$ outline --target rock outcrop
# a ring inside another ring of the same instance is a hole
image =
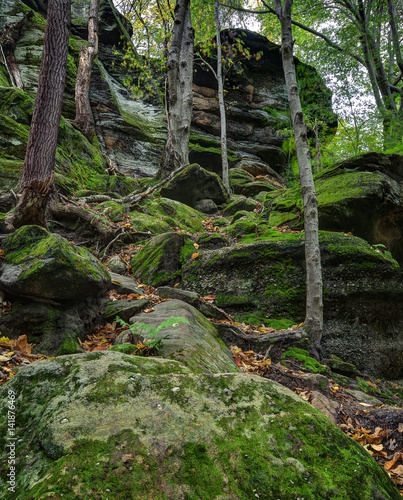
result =
[[[130,39],[130,30],[124,17],[115,9],[112,0],[101,0],[100,8],[99,50],[91,81],[91,105],[96,125],[97,142],[118,170],[135,177],[151,176],[156,172],[166,136],[165,114],[159,96],[133,97],[124,83],[127,76],[136,78],[136,75],[128,75],[122,65],[125,45]],[[231,167],[238,167],[244,161],[255,162],[278,172],[284,169],[286,154],[281,150],[283,139],[289,135],[289,121],[285,86],[278,47],[261,36],[246,30],[231,30],[231,36],[240,37],[252,56],[250,60],[243,61],[243,76],[232,71],[227,82],[229,157]],[[15,45],[15,57],[25,92],[32,96],[36,91],[44,37],[47,0],[5,0],[0,7],[0,29],[7,24],[20,21],[30,12],[21,34]],[[221,173],[219,134],[219,118],[216,85],[210,73],[198,68],[194,76],[194,112],[190,159],[206,169]],[[79,50],[87,38],[87,2],[83,0],[72,0],[72,21],[63,116],[68,119],[75,119],[74,92]],[[331,95],[314,69],[297,61],[297,66],[301,71],[302,98],[311,115],[319,119],[320,123],[332,133],[336,124],[331,108]],[[11,149],[20,121],[16,116],[16,126],[11,127],[9,135],[2,138]],[[1,67],[0,84],[8,88],[10,84],[6,69]],[[25,151],[26,138],[17,135],[21,148]],[[21,156],[16,156],[14,167],[21,162]],[[260,60],[256,60],[256,53],[261,53]],[[309,87],[309,93],[303,90]]]
[[[12,394],[16,417],[16,429],[23,429],[18,442],[16,495],[10,494],[3,475],[0,480],[5,499],[30,500],[44,495],[69,496],[79,499],[115,497],[160,499],[167,498],[235,498],[245,500],[253,498],[342,498],[346,500],[360,498],[398,500],[400,496],[395,485],[362,447],[344,434],[318,411],[285,387],[261,377],[240,373],[207,375],[193,372],[177,361],[155,358],[144,358],[113,352],[95,352],[36,362],[20,371],[7,385],[0,388],[0,405],[6,408]],[[6,457],[7,420],[4,411],[0,418],[1,460]]]
[[[357,156],[325,169],[315,176],[315,185],[318,197],[319,219],[320,228],[324,230],[349,232],[364,239],[373,245],[379,245],[379,250],[388,250],[399,263],[403,264],[403,236],[402,232],[403,218],[403,156],[395,154],[368,153]],[[303,228],[302,200],[300,187],[296,187],[285,192],[280,192],[265,203],[270,224],[275,226],[288,225],[295,228]]]

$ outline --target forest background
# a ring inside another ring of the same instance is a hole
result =
[[[294,0],[292,8],[294,55],[303,61],[315,67],[333,94],[333,107],[338,116],[338,129],[333,141],[324,141],[313,153],[321,156],[315,159],[316,163],[325,166],[366,151],[381,151],[389,153],[401,153],[403,149],[402,134],[403,91],[402,86],[403,59],[401,52],[403,9],[402,0],[321,0],[314,2],[303,0]],[[127,68],[136,66],[144,76],[135,82],[129,80],[134,94],[146,90],[147,71],[156,64],[162,71],[169,42],[173,19],[173,3],[168,0],[142,0],[135,2],[124,0],[115,0],[116,7],[129,18],[134,28],[132,52],[127,54]],[[222,29],[241,27],[260,33],[274,43],[281,44],[281,27],[270,2],[255,0],[243,1],[227,0],[220,4],[219,21]],[[195,30],[195,44],[199,51],[211,55],[215,50],[214,2],[203,0],[191,0],[192,25]],[[310,128],[322,130],[319,123],[309,123],[309,113],[305,117]],[[134,53],[143,55],[140,69],[138,57]]]

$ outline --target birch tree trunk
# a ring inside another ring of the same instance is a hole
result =
[[[76,82],[75,92],[76,116],[73,125],[83,133],[92,144],[95,132],[95,125],[90,103],[90,95],[89,97],[92,66],[93,62],[98,52],[98,17],[100,0],[90,0],[88,19],[88,39],[89,45],[83,45],[80,50],[79,63]]]
[[[19,186],[19,201],[11,217],[11,222],[15,228],[29,224],[41,225],[47,229],[46,216],[46,209],[49,196],[54,188],[54,170],[55,158],[63,100],[67,62],[70,20],[70,0],[49,0],[44,46],[32,121],[24,163]]]
[[[168,51],[167,74],[167,99],[168,135],[166,144],[163,152],[157,177],[164,177],[177,168],[189,162],[189,141],[193,103],[192,88],[193,72],[194,33],[191,21],[190,0],[177,0],[175,8],[175,18],[171,44]]]
[[[293,45],[291,19],[292,0],[274,0],[275,10],[281,24],[282,40],[281,49],[284,71],[289,103],[295,138],[304,208],[304,214],[306,277],[306,315],[304,323],[308,330],[311,343],[311,353],[318,358],[320,350],[320,344],[323,328],[323,311],[321,259],[318,234],[318,206],[311,166],[310,153],[307,138],[307,129],[302,110],[297,83],[293,52]]]
[[[216,34],[217,52],[217,70],[216,74],[218,86],[218,97],[220,114],[221,134],[221,146],[222,168],[222,180],[225,187],[230,191],[228,171],[227,142],[226,112],[225,108],[222,63],[221,31],[219,15],[219,1],[215,0],[215,13],[214,11],[215,19]]]

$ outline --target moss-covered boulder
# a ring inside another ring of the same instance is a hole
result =
[[[248,183],[253,181],[254,179],[253,175],[246,171],[240,168],[234,168],[229,170],[229,181],[231,189],[235,194],[240,194],[242,191],[244,185]]]
[[[220,338],[214,326],[193,306],[181,300],[173,299],[157,304],[154,308],[154,312],[141,314],[133,317],[130,322],[135,326],[139,324],[139,330],[135,332],[152,340],[161,339],[161,344],[157,352],[163,357],[180,361],[188,367],[195,373],[216,373],[239,372],[231,353]],[[130,342],[130,336],[129,332],[123,332],[116,340],[117,344],[124,344]],[[151,333],[141,329],[141,323],[148,325],[155,333]],[[166,323],[165,327],[161,328],[162,323]]]
[[[218,175],[214,173],[209,172],[196,164],[192,164],[180,171],[167,183],[161,189],[161,196],[179,201],[193,208],[199,200],[206,199],[211,199],[218,205],[229,201],[229,194]]]
[[[203,231],[203,222],[205,218],[201,213],[185,204],[178,201],[162,197],[161,197],[148,204],[144,207],[148,214],[160,218],[172,228],[179,227],[179,228],[193,233],[197,233]]]
[[[346,234],[320,232],[324,289],[324,330],[322,342],[325,353],[342,357],[346,361],[355,364],[359,370],[391,378],[401,378],[403,373],[403,311],[403,283],[402,274],[397,262],[373,248],[363,240]],[[238,315],[252,314],[263,323],[287,319],[293,325],[303,321],[305,316],[305,281],[304,238],[303,233],[283,233],[270,229],[259,236],[260,241],[247,235],[241,240],[252,242],[214,250],[201,251],[197,259],[188,260],[182,270],[182,286],[203,295],[216,294],[216,305]]]
[[[143,232],[149,232],[153,234],[159,234],[168,232],[172,229],[169,224],[160,218],[136,211],[130,213],[131,225],[136,231]]]
[[[263,378],[242,373],[207,375],[193,372],[177,361],[154,358],[143,358],[110,351],[66,356],[34,363],[23,369],[8,383],[0,388],[0,404],[4,409],[12,402],[15,408],[16,428],[20,433],[15,446],[16,493],[11,492],[3,473],[0,482],[4,500],[30,500],[52,496],[77,500],[92,498],[140,498],[156,500],[188,498],[249,500],[256,497],[267,499],[290,498],[349,500],[400,499],[399,493],[387,475],[360,445],[348,437],[319,412],[285,387]],[[7,413],[3,411],[0,417],[0,455],[4,472],[9,470],[7,463],[8,442]]]
[[[246,196],[234,196],[234,199],[227,205],[223,211],[223,216],[227,216],[234,215],[237,211],[243,210],[251,212],[257,208],[258,204],[256,201],[245,197]]]
[[[168,284],[174,284],[180,276],[180,270],[183,259],[182,249],[184,245],[186,237],[182,234],[173,232],[169,232],[151,238],[137,254],[133,258],[130,263],[136,278],[140,278],[143,282],[154,286],[158,286]]]
[[[17,296],[64,301],[81,301],[88,296],[95,296],[106,289],[110,282],[109,274],[102,264],[91,254],[87,250],[77,247],[59,235],[50,233],[40,226],[24,226],[6,238],[3,246],[5,253],[5,257],[0,266],[0,286],[10,294]]]
[[[102,307],[99,300],[94,297],[88,297],[81,302],[73,304],[69,303],[41,302],[25,299],[19,299],[13,300],[11,310],[0,318],[0,330],[3,336],[16,339],[21,335],[27,335],[28,342],[34,345],[34,353],[52,355],[72,353],[71,349],[77,345],[77,338],[84,339],[88,334],[93,332],[94,328],[99,322],[99,311]]]
[[[315,176],[315,185],[318,198],[319,220],[320,227],[325,230],[350,232],[364,239],[370,243],[383,245],[387,249],[401,265],[403,261],[403,238],[401,229],[403,222],[403,192],[402,187],[403,155],[386,155],[378,153],[366,153],[325,169]],[[303,228],[303,206],[300,186],[296,186],[267,201],[270,224],[277,226],[284,225]]]

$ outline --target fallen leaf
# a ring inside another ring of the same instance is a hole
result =
[[[196,250],[199,248],[199,245],[196,243],[193,244],[193,245]]]
[[[403,423],[399,423],[398,427],[398,431],[399,433],[403,433]],[[0,340],[1,342],[1,338]]]
[[[400,456],[400,452],[398,452],[394,454],[393,458],[389,461],[387,461],[384,465],[385,470],[388,470],[392,468],[395,464],[399,458]]]
[[[383,445],[381,444],[371,444],[372,449],[373,449],[378,452],[383,450]]]
[[[191,257],[193,260],[197,258],[199,255],[199,253],[197,252],[195,253],[193,253]]]
[[[146,313],[150,313],[154,311],[154,308],[150,308],[143,311]]]
[[[216,297],[216,295],[208,295],[202,298],[205,300],[214,300]]]
[[[399,475],[403,475],[403,465],[398,465],[397,467],[391,470],[391,472],[393,472],[395,474]]]

